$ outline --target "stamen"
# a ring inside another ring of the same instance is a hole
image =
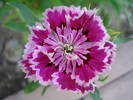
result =
[[[66,53],[72,53],[74,48],[73,47],[72,45],[68,44],[64,44],[63,47],[63,51]]]

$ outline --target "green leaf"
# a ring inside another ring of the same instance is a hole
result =
[[[13,21],[9,21],[5,23],[4,22],[4,26],[14,31],[20,32],[24,32],[28,31],[28,28],[26,27],[26,23],[22,22],[18,21],[20,22],[16,21],[18,22]]]
[[[130,6],[132,6],[133,8],[133,0],[123,0],[123,2],[124,2]]]
[[[111,41],[112,41],[117,44],[129,42],[129,41],[133,40],[133,38],[121,38],[117,36],[120,36],[121,32],[118,31],[110,28],[107,29],[109,34],[111,37]]]
[[[81,6],[83,1],[87,1],[85,0],[61,0],[63,4],[68,6],[73,5],[80,5]]]
[[[27,32],[23,32],[22,34],[23,38],[22,39],[24,44],[26,44],[28,42],[28,38],[27,38],[29,34],[28,30]]]
[[[39,5],[40,3],[40,7],[38,7],[42,10],[40,11],[43,11],[47,8],[53,7],[54,6],[58,6],[62,5],[62,0],[40,0]]]
[[[117,44],[124,43],[128,42],[133,40],[133,38],[118,38],[113,41],[113,42]]]
[[[109,35],[111,36],[111,41],[113,41],[122,33],[120,32],[119,31],[114,29],[108,28],[107,30]]]
[[[100,93],[98,89],[99,88],[95,88],[95,92],[93,93],[89,93],[89,96],[94,100],[102,100],[101,96],[100,98]]]
[[[58,6],[62,5],[62,4],[61,0],[50,0],[50,1],[53,7],[54,6]]]
[[[46,91],[50,86],[50,85],[43,87],[43,89],[41,95],[44,95]]]
[[[40,85],[38,82],[35,82],[31,81],[33,82],[28,83],[24,89],[25,94],[26,93],[30,93],[34,91],[41,86]]]
[[[6,14],[10,11],[11,7],[7,5],[6,5],[0,8],[0,20],[3,21],[3,20],[6,16]]]
[[[115,11],[119,14],[120,12],[120,8],[121,6],[119,2],[117,1],[119,0],[109,0],[111,5],[112,5],[112,7],[114,10]]]
[[[99,81],[103,82],[104,81],[109,77],[108,75],[106,76],[101,76],[99,77]]]
[[[52,5],[49,0],[40,0],[40,5],[41,11],[43,11],[47,8],[52,7]]]
[[[103,22],[106,27],[109,25],[109,19],[110,21],[109,16],[109,14],[105,13],[105,15],[103,17]]]
[[[124,9],[124,10],[127,17],[128,22],[131,28],[133,28],[133,19],[132,12],[127,8]]]
[[[30,10],[27,6],[19,2],[8,2],[7,4],[13,7],[14,7],[19,11],[20,15],[20,16],[27,24],[32,25],[36,22],[39,21],[37,18]]]
[[[92,0],[82,0],[81,5],[83,8],[84,6],[88,8],[91,3],[92,6]]]
[[[109,35],[113,36],[120,35],[121,32],[117,30],[109,28],[107,29],[109,34]]]

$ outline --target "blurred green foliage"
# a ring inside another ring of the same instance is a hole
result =
[[[34,91],[41,86],[38,82],[32,82],[34,81],[30,82],[29,82],[24,89],[25,94],[26,93],[30,93]]]
[[[128,21],[131,27],[133,27],[133,20],[132,11],[130,10],[131,6],[133,9],[133,0],[1,0],[0,3],[0,21],[2,21],[2,25],[12,30],[17,31],[23,33],[23,37],[26,38],[27,38],[28,30],[28,26],[30,25],[34,25],[35,22],[40,22],[42,18],[42,12],[44,12],[46,8],[53,7],[53,6],[66,5],[68,6],[73,5],[84,7],[91,8],[91,9],[96,8],[98,9],[98,14],[102,16],[104,25],[107,27],[110,27],[110,23],[112,20],[116,20],[114,22],[117,24],[119,24],[120,19],[120,15],[124,13],[127,18],[127,22]],[[26,40],[27,39],[23,39],[25,43]],[[118,35],[117,33],[116,36]]]

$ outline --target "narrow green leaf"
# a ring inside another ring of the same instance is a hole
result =
[[[71,6],[69,5],[74,5],[78,6],[78,5],[82,6],[82,2],[87,0],[61,0],[64,5]]]
[[[47,8],[52,7],[52,5],[49,0],[40,0],[40,5],[41,11],[43,11]]]
[[[44,95],[46,91],[50,86],[50,85],[43,87],[43,89],[41,95]]]
[[[125,8],[124,11],[127,17],[128,22],[131,28],[133,28],[133,19],[132,12],[127,8]]]
[[[101,3],[106,2],[106,0],[90,0],[96,3]]]
[[[27,23],[27,24],[32,25],[36,22],[39,21],[37,18],[30,10],[27,6],[19,2],[8,2],[7,4],[11,6],[16,8],[20,13],[21,18]]]
[[[28,31],[27,26],[26,28],[26,23],[22,22],[18,21],[20,22],[13,21],[9,21],[5,23],[4,22],[4,26],[14,31],[20,32],[24,32]]]
[[[118,38],[113,41],[113,42],[117,44],[124,43],[131,41],[133,41],[133,38]]]
[[[109,28],[108,29],[107,28],[109,35],[113,36],[116,35],[120,35],[121,32],[117,30]]]
[[[11,7],[7,5],[6,5],[0,8],[0,19],[2,22],[8,12],[10,11]]]
[[[28,83],[24,89],[25,94],[26,93],[30,93],[34,91],[41,86],[40,85],[38,82],[31,82],[29,83]]]
[[[106,27],[108,27],[109,23],[110,18],[109,20],[109,15],[110,14],[106,13],[105,14],[103,17],[103,22]]]
[[[130,6],[132,6],[133,8],[133,0],[125,0],[121,1],[124,2]]]
[[[121,6],[119,2],[117,1],[119,0],[109,0],[111,5],[112,5],[112,7],[114,10],[115,11],[119,14],[120,12],[120,8]]]
[[[94,100],[102,100],[101,95],[100,97],[100,93],[98,89],[99,88],[95,88],[95,92],[93,93],[89,93],[89,96]]]
[[[99,81],[103,82],[104,81],[109,77],[108,75],[106,76],[101,76],[99,77]]]
[[[29,35],[29,31],[25,32],[23,32],[22,35],[23,36],[22,40],[25,45],[28,41],[28,38],[27,38]]]
[[[119,31],[114,29],[108,28],[107,30],[109,35],[111,36],[111,39],[109,40],[113,41],[122,33],[120,32]]]
[[[92,5],[93,4],[92,0],[82,0],[81,5],[83,8],[84,6],[88,8],[90,5],[91,4]]]
[[[61,0],[50,0],[50,1],[52,5],[53,6],[57,6],[62,5],[62,4]]]

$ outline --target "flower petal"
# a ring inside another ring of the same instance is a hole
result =
[[[76,78],[75,76],[76,84],[77,82],[80,86],[84,85],[82,86],[89,86],[90,82],[91,84],[92,82],[96,76],[94,71],[87,65],[82,65],[84,66],[77,67],[75,71],[75,74]]]
[[[48,30],[42,28],[38,28],[38,26],[35,26],[30,28],[31,32],[32,33],[30,37],[32,41],[33,41],[37,44],[39,45],[43,45],[44,41],[48,36],[49,33]]]

